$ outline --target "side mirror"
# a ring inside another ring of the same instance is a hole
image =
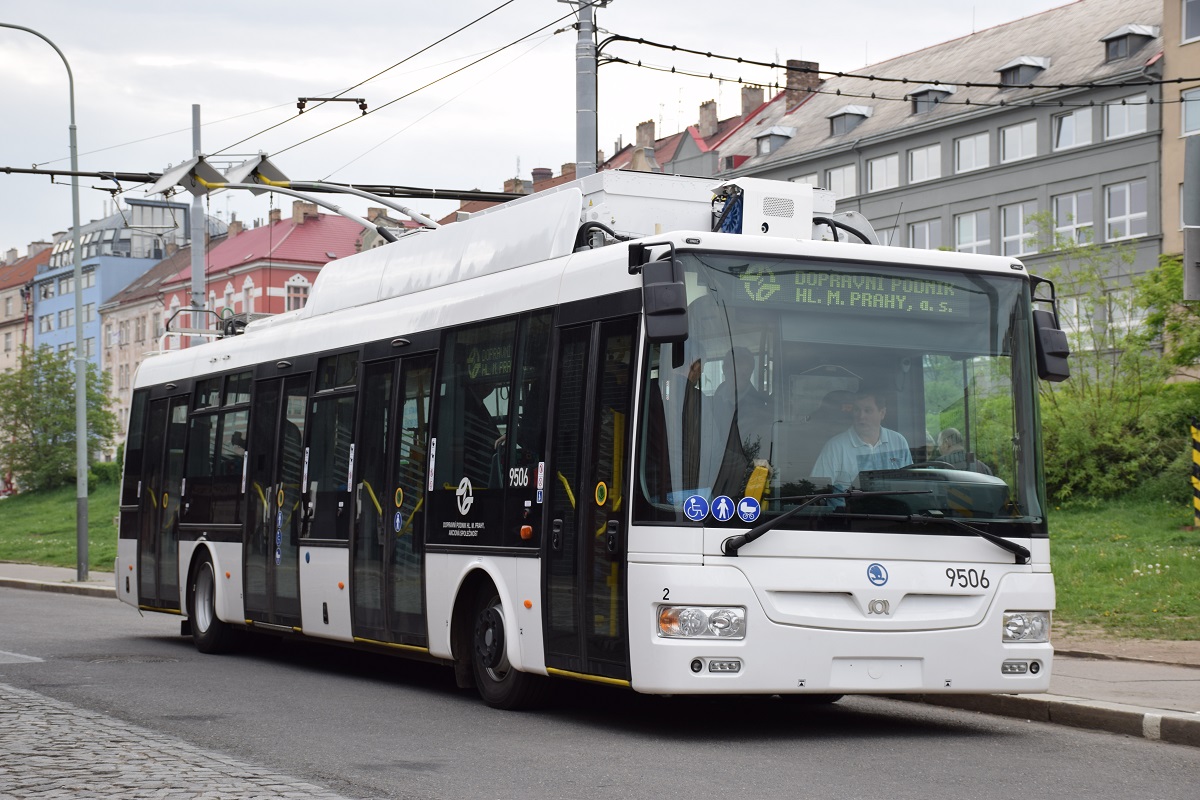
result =
[[[646,262],[647,246],[633,244],[630,248],[630,272],[640,271],[642,275],[642,288],[646,335],[650,343],[683,343],[688,337],[687,296],[680,263],[674,258],[674,245],[670,246],[668,259]]]
[[[1069,346],[1066,334],[1058,328],[1054,314],[1045,310],[1034,310],[1033,315],[1038,375],[1041,379],[1056,382],[1064,381],[1070,377],[1070,369],[1067,360],[1069,353]]]

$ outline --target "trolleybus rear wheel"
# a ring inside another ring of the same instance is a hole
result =
[[[189,594],[189,616],[192,634],[196,647],[200,652],[210,654],[220,653],[228,651],[232,644],[233,632],[229,625],[219,619],[215,610],[217,580],[210,556],[204,556],[197,564],[192,576],[192,581]]]

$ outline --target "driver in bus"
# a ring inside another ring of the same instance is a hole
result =
[[[913,464],[909,444],[903,435],[882,425],[887,411],[887,397],[877,389],[860,389],[853,400],[853,421],[850,428],[832,437],[823,447],[812,469],[812,475],[830,478],[835,489],[840,492],[846,491],[861,471],[897,469]]]

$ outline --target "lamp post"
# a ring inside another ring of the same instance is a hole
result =
[[[86,358],[84,354],[82,285],[82,255],[80,239],[80,219],[78,174],[71,177],[74,267],[75,367],[76,466],[77,472],[76,493],[77,579],[82,582],[88,578],[87,438],[86,395]],[[68,76],[70,113],[69,138],[71,170],[76,174],[78,170],[73,74],[65,56],[55,43],[38,31],[18,25],[0,22],[0,27],[21,30],[39,37],[53,48],[63,61]]]

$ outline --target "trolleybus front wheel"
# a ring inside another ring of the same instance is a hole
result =
[[[202,653],[214,654],[228,651],[232,644],[233,632],[229,625],[218,618],[215,608],[217,583],[211,557],[205,555],[197,564],[193,572],[189,596],[189,616],[192,634],[197,649]]]
[[[506,635],[502,602],[493,586],[483,585],[476,599],[472,643],[472,663],[476,686],[483,700],[492,707],[504,709],[515,709],[535,707],[541,702],[545,691],[545,680],[541,676],[520,672],[512,667],[506,653]]]

